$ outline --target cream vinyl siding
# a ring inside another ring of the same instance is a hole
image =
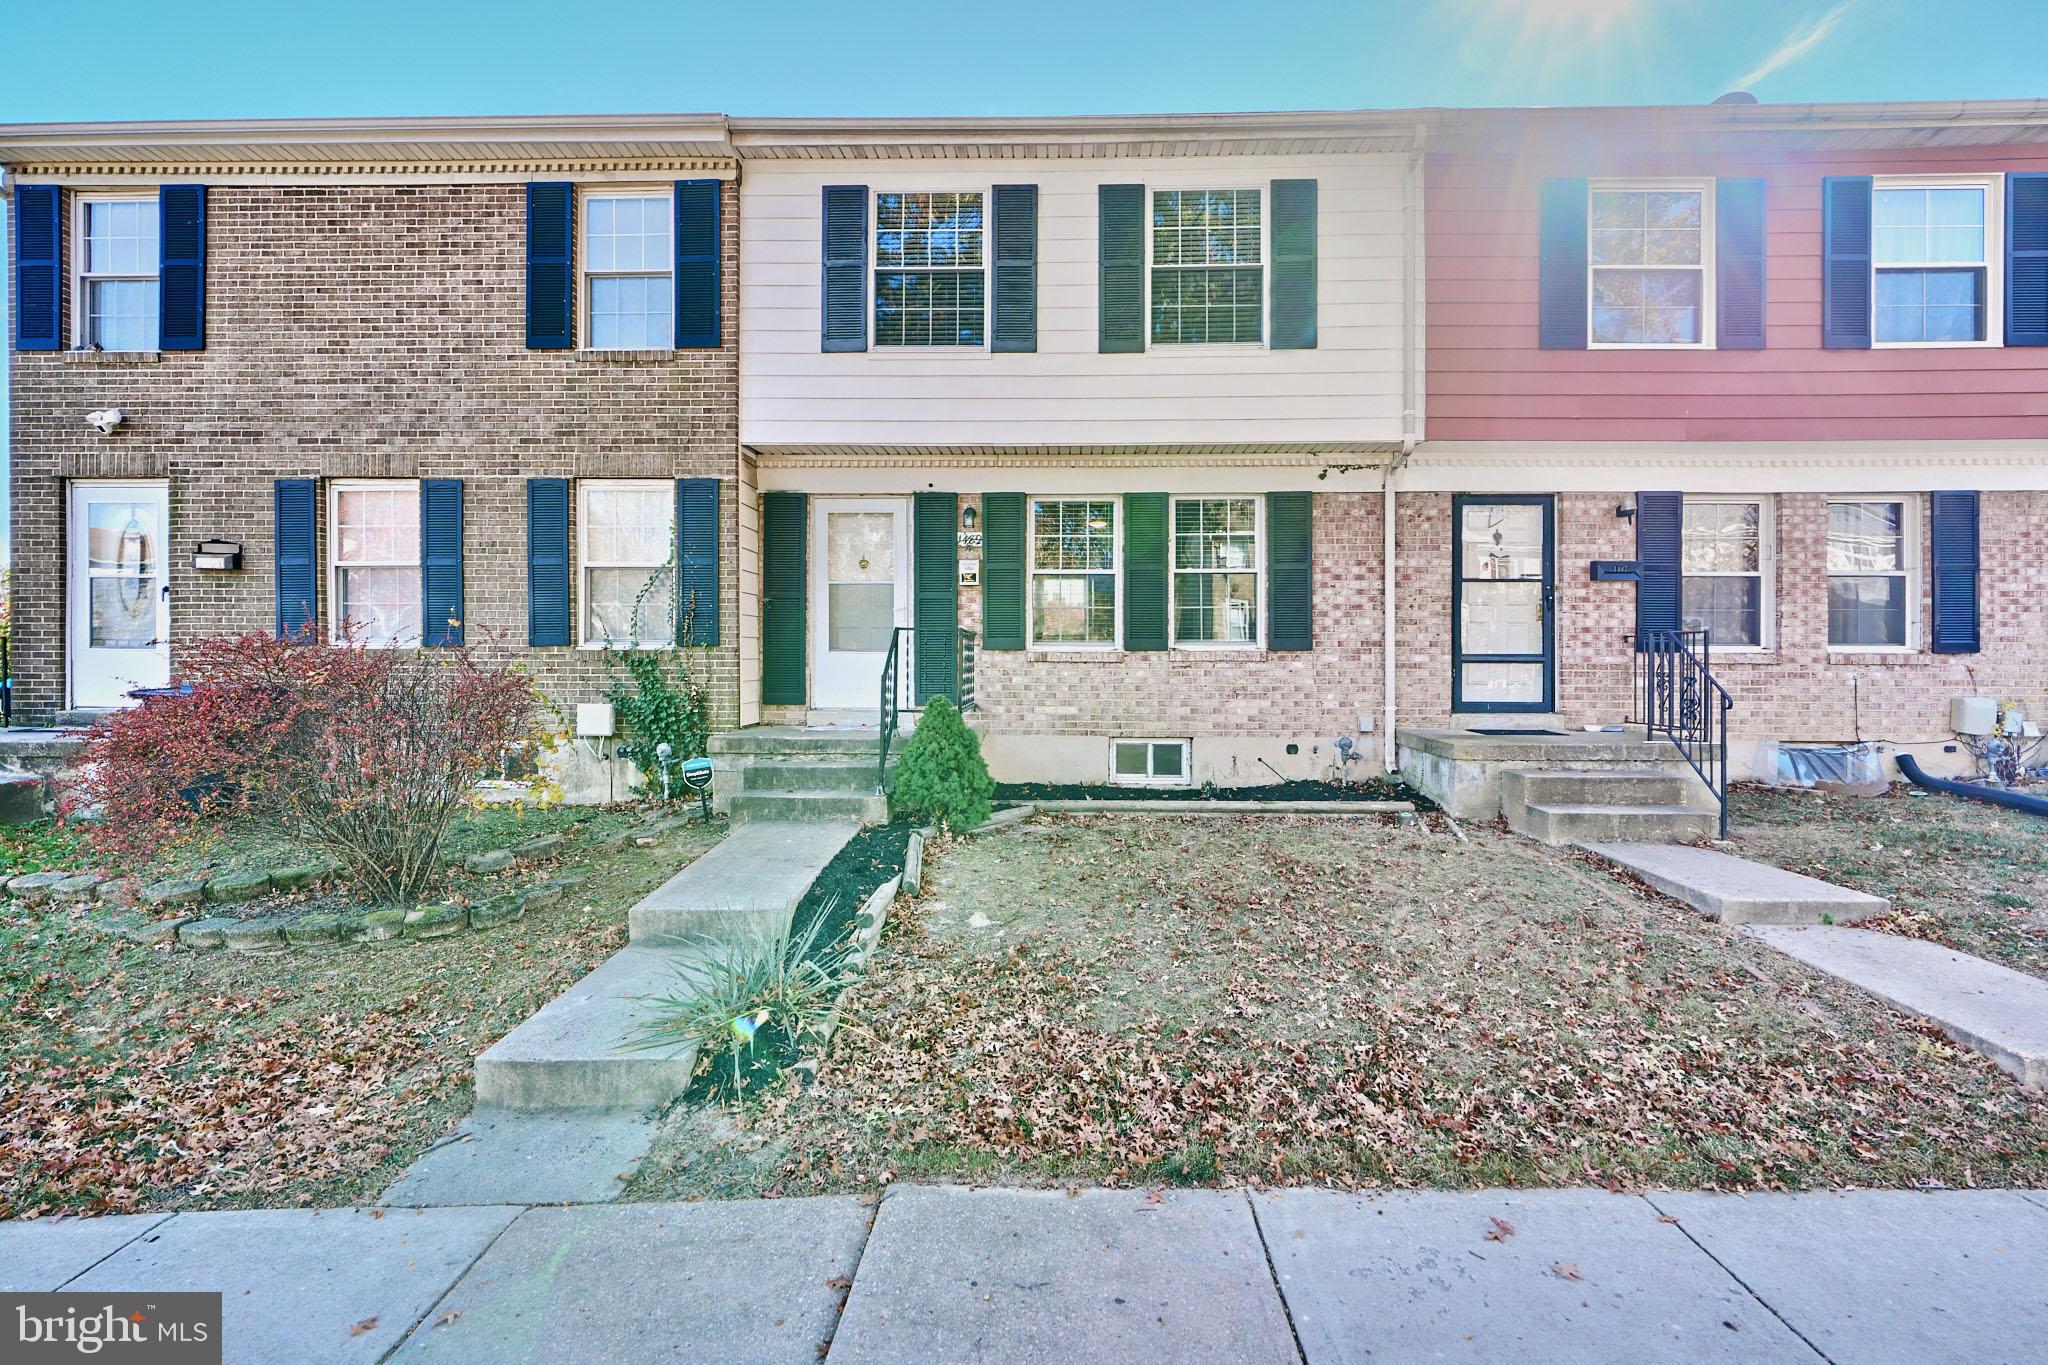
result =
[[[741,182],[741,438],[746,445],[1131,444],[1398,440],[1401,426],[1403,158],[1396,155],[1118,159],[758,162]],[[1155,189],[1261,186],[1281,177],[1319,181],[1319,347],[1277,352],[1262,344],[1154,347],[1137,354],[1100,354],[1097,327],[1098,186],[1137,183]],[[1010,183],[1038,185],[1038,351],[879,349],[853,353],[820,351],[821,190],[829,184],[865,184],[871,197],[878,191],[980,191]]]

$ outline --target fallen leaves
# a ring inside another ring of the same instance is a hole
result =
[[[1554,1262],[1551,1267],[1552,1274],[1563,1280],[1574,1282],[1579,1282],[1582,1278],[1576,1263],[1564,1262]]]
[[[1486,1240],[1494,1242],[1504,1242],[1515,1234],[1515,1229],[1512,1223],[1495,1216],[1488,1219],[1491,1225],[1484,1235]]]

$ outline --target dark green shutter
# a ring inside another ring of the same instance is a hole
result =
[[[1021,493],[991,493],[983,495],[981,516],[984,533],[982,577],[983,611],[982,647],[995,650],[1022,650],[1025,646],[1027,510],[1026,496]]]
[[[162,185],[159,190],[160,296],[159,323],[159,349],[165,351],[197,351],[205,348],[206,188],[202,185]]]
[[[464,642],[463,519],[461,479],[426,479],[421,482],[422,611],[422,640],[427,646],[461,646]]]
[[[1683,496],[1677,492],[1638,492],[1636,523],[1638,578],[1636,597],[1636,649],[1643,653],[1649,631],[1677,631],[1681,625]]]
[[[674,347],[716,349],[720,344],[721,304],[721,263],[720,248],[721,182],[713,178],[678,181],[674,186]]]
[[[913,536],[914,570],[913,624],[915,628],[914,699],[919,707],[936,695],[957,702],[958,626],[958,552],[957,548],[958,494],[926,491],[915,495]]]
[[[15,282],[16,346],[19,351],[61,351],[63,330],[62,305],[62,190],[56,185],[23,185],[16,187],[13,206],[17,256]]]
[[[573,320],[574,292],[574,186],[564,182],[537,182],[526,185],[526,346],[531,349],[574,349],[575,343]]]
[[[1715,209],[1717,306],[1716,343],[1718,349],[1758,350],[1766,347],[1767,242],[1766,183],[1762,178],[1718,178]]]
[[[1270,185],[1272,260],[1271,339],[1273,349],[1314,349],[1317,345],[1318,245],[1318,182],[1313,179],[1274,180]]]
[[[1978,593],[1979,571],[1979,494],[1974,491],[1936,491],[1931,493],[1932,625],[1932,650],[1936,653],[1977,653],[1981,648]]]
[[[2012,172],[2006,176],[2006,203],[2005,344],[2009,346],[2048,346],[2048,172]]]
[[[1269,647],[1275,650],[1310,650],[1313,646],[1312,607],[1312,492],[1273,492],[1267,495],[1267,532],[1270,606]]]
[[[1144,187],[1140,185],[1103,185],[1099,187],[1099,351],[1106,354],[1144,351],[1145,308],[1144,299]]]
[[[1831,349],[1869,349],[1872,343],[1872,176],[1824,176],[1822,183],[1822,345]]]
[[[801,705],[806,701],[806,572],[807,496],[800,492],[769,492],[762,494],[762,631],[761,698],[764,705]]]
[[[1587,349],[1588,298],[1588,181],[1584,178],[1552,178],[1543,180],[1540,189],[1539,311],[1539,344],[1542,349]]]
[[[1169,571],[1168,566],[1168,495],[1164,493],[1131,493],[1124,496],[1125,535],[1124,540],[1124,649],[1132,651],[1154,651],[1167,649],[1169,640],[1168,623]]]
[[[993,188],[994,224],[994,319],[991,348],[998,352],[1032,352],[1036,350],[1037,287],[1036,263],[1038,190],[1036,185],[998,185]]]
[[[822,189],[822,243],[821,350],[828,352],[863,352],[867,347],[867,216],[868,188],[863,185],[831,185]]]
[[[317,617],[317,480],[309,478],[281,478],[274,482],[274,532],[276,633],[280,638],[306,643],[313,641]]]
[[[570,601],[569,486],[566,478],[535,478],[527,480],[529,646],[565,646],[571,644]]]
[[[714,477],[677,480],[678,576],[678,642],[694,646],[717,646],[720,637],[719,602],[719,482]]]

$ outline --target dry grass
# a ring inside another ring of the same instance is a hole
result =
[[[2048,1184],[2048,1101],[2020,1093],[1990,1064],[1853,991],[1555,851],[1477,830],[1468,845],[1426,830],[1357,820],[1085,818],[954,843],[935,855],[924,900],[899,906],[875,963],[849,1000],[866,1029],[840,1037],[816,1084],[775,1094],[737,1113],[745,1135],[705,1142],[701,1123],[676,1122],[632,1189],[638,1198],[855,1189],[892,1179],[1320,1182],[1414,1186],[1587,1183],[1738,1187],[1968,1183]]]

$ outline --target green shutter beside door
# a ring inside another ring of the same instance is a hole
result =
[[[803,705],[807,697],[806,602],[806,568],[807,496],[800,492],[769,492],[762,495],[762,628],[761,701],[767,705]]]
[[[1025,647],[1026,575],[1026,496],[1021,493],[989,493],[982,496],[984,540],[982,576],[983,610],[982,647],[994,650],[1020,650]]]
[[[958,519],[958,494],[930,492],[915,495],[913,513],[913,623],[915,628],[914,701],[919,707],[936,695],[958,702],[958,551],[955,530]]]
[[[1125,534],[1124,541],[1124,649],[1132,651],[1156,651],[1168,648],[1168,495],[1164,493],[1133,493],[1124,495]]]
[[[1267,533],[1270,607],[1269,648],[1276,650],[1310,650],[1313,645],[1312,618],[1312,518],[1313,494],[1304,492],[1271,492],[1267,498]]]

